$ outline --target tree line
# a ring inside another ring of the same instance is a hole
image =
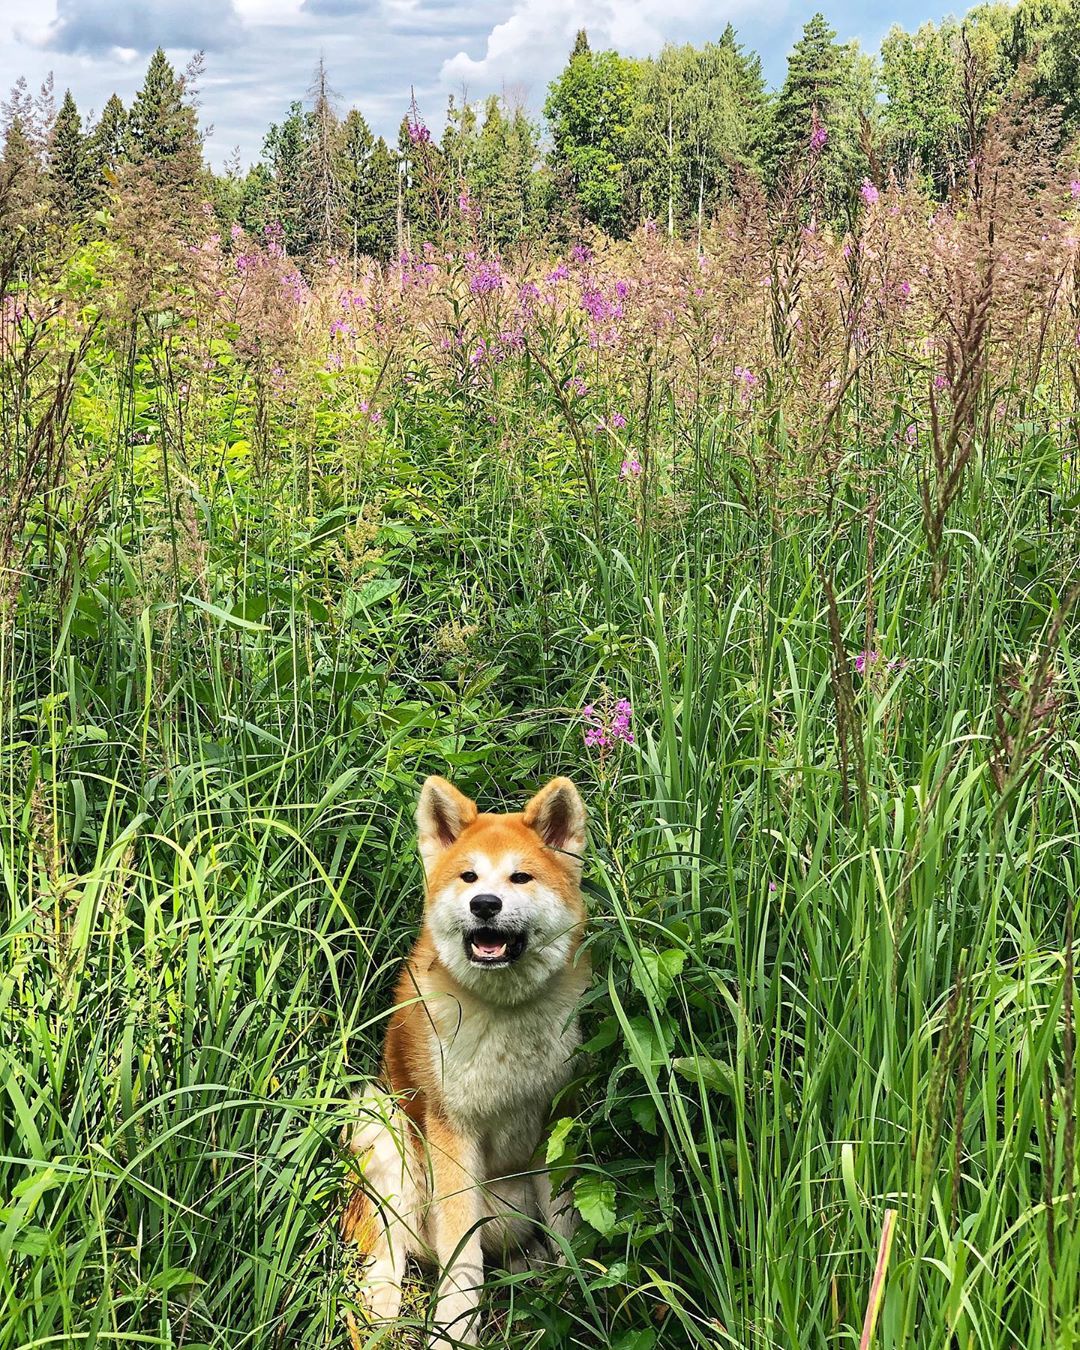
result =
[[[113,95],[96,117],[84,120],[69,89],[57,107],[50,81],[35,95],[21,79],[0,109],[0,225],[44,205],[57,225],[91,228],[119,184],[158,185],[180,219],[195,200],[209,201],[224,227],[279,228],[290,254],[315,257],[350,252],[386,260],[427,240],[463,239],[499,250],[531,240],[566,238],[591,225],[619,238],[649,219],[675,237],[701,233],[718,209],[747,188],[772,196],[792,191],[811,156],[816,210],[841,220],[866,180],[916,182],[932,198],[944,199],[963,180],[988,120],[1007,98],[1048,109],[1060,146],[1080,127],[1080,0],[989,0],[963,17],[889,32],[876,59],[838,37],[822,14],[812,16],[789,55],[785,79],[777,91],[766,90],[760,58],[742,47],[732,26],[704,46],[668,45],[657,56],[638,60],[593,48],[583,30],[547,94],[541,123],[511,96],[450,100],[443,130],[435,136],[412,102],[393,142],[375,134],[357,107],[343,112],[322,63],[310,88],[266,134],[260,159],[246,170],[235,160],[215,174],[205,165],[196,98],[201,56],[178,74],[159,48],[130,108]]]

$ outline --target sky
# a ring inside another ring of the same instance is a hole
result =
[[[207,144],[208,159],[219,168],[237,151],[243,166],[258,158],[266,128],[284,115],[291,100],[305,97],[321,56],[342,109],[357,105],[376,132],[394,138],[413,89],[420,112],[433,129],[441,129],[449,94],[472,99],[503,92],[539,114],[549,82],[564,65],[578,28],[586,27],[593,49],[612,47],[631,57],[655,53],[667,42],[703,42],[717,37],[730,20],[744,45],[760,53],[769,85],[782,82],[787,52],[814,10],[822,7],[842,40],[856,39],[872,52],[893,22],[911,28],[944,12],[930,0],[899,0],[887,10],[853,0],[569,0],[325,0],[0,0],[0,93],[23,74],[35,87],[52,71],[59,96],[69,86],[83,114],[98,111],[114,90],[128,104],[140,85],[149,54],[160,44],[179,69],[197,49],[206,51],[205,72],[200,83],[200,117],[212,129]]]

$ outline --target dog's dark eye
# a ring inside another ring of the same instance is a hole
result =
[[[532,880],[532,876],[524,872],[516,872],[510,875],[510,881],[514,884],[526,884]]]
[[[469,884],[476,882],[478,878],[476,872],[468,870],[461,874],[461,880]]]

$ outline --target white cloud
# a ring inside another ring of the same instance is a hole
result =
[[[753,0],[726,0],[719,5],[706,0],[552,0],[517,0],[512,14],[492,27],[486,39],[484,54],[476,59],[463,50],[443,63],[440,76],[444,84],[454,88],[462,83],[491,88],[506,80],[550,79],[565,62],[577,31],[586,28],[593,49],[613,47],[626,55],[643,56],[658,50],[666,40],[678,40],[682,29],[712,29],[712,36],[718,36],[725,23],[750,8]]]

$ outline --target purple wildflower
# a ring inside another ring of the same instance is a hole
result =
[[[606,751],[619,742],[633,745],[634,735],[631,728],[632,716],[632,706],[627,699],[620,699],[612,705],[605,702],[598,708],[591,704],[584,707],[581,712],[588,724],[585,729],[584,740],[586,747]]]
[[[875,184],[868,178],[864,178],[860,188],[860,196],[864,204],[868,206],[874,206],[879,200],[879,191]]]
[[[824,125],[816,124],[813,128],[809,141],[810,150],[814,153],[819,153],[824,148],[828,141],[829,134],[827,129]]]
[[[480,295],[487,294],[500,290],[503,284],[503,276],[500,265],[496,260],[489,262],[481,262],[473,268],[470,278],[470,289],[472,293]]]
[[[643,466],[639,460],[635,457],[627,457],[622,463],[619,476],[621,480],[640,478],[643,473]]]
[[[877,651],[869,649],[865,649],[858,654],[855,660],[855,669],[861,675],[865,675],[868,669],[874,665],[880,659],[880,655]]]

